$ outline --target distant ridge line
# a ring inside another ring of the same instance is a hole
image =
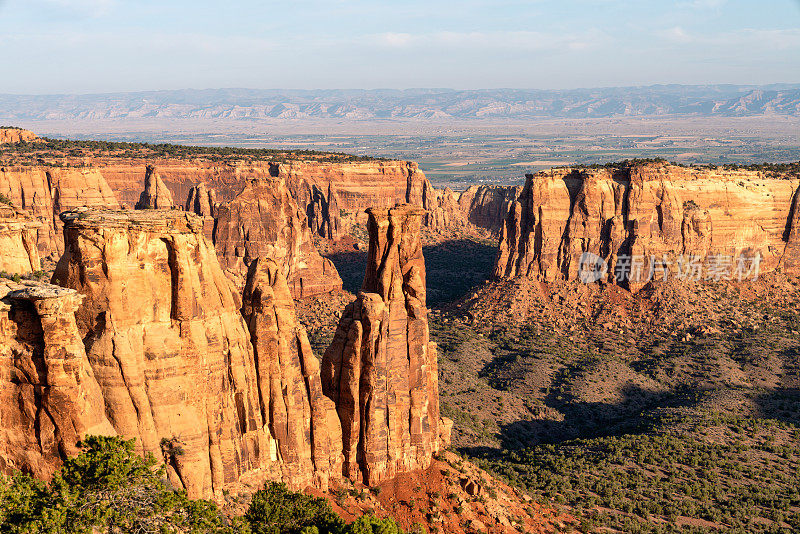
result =
[[[158,119],[314,119],[331,118],[351,120],[406,119],[428,120],[465,119],[591,118],[669,116],[729,117],[771,115],[800,116],[800,84],[742,85],[663,85],[556,90],[530,89],[490,89],[464,90],[423,88],[417,89],[345,89],[323,90],[271,89],[188,89],[89,94],[35,95],[0,94],[0,120],[82,120],[151,118]]]

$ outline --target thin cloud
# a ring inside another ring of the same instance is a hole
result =
[[[376,44],[384,47],[399,49],[422,48],[470,49],[504,49],[531,51],[554,50],[584,50],[597,47],[610,41],[610,37],[601,31],[594,29],[571,35],[529,31],[460,32],[447,31],[415,34],[408,33],[388,32],[366,36],[363,40],[371,44]]]
[[[62,9],[76,12],[82,14],[86,14],[94,16],[100,16],[108,14],[114,6],[116,0],[40,0],[43,4]]]

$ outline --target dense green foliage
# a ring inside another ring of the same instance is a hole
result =
[[[91,436],[85,440],[82,453],[64,462],[49,484],[23,473],[2,480],[0,487],[0,533],[93,533],[101,530],[110,533],[156,533],[325,534],[403,534],[401,530],[393,520],[364,515],[349,525],[333,512],[327,500],[289,491],[284,484],[270,483],[254,494],[245,517],[226,518],[214,502],[189,499],[184,491],[174,490],[165,479],[165,466],[158,464],[151,454],[142,458],[134,453],[134,440]]]
[[[19,474],[6,481],[2,488],[0,507],[0,532],[84,533],[100,528],[112,532],[218,532],[226,529],[222,516],[214,503],[202,500],[189,500],[185,492],[173,490],[164,480],[164,467],[157,467],[152,454],[142,458],[134,453],[134,440],[126,441],[116,437],[90,437],[85,440],[83,453],[66,461],[48,485],[27,475]]]
[[[330,504],[326,499],[309,496],[288,490],[285,484],[271,483],[254,494],[249,508],[245,516],[253,534],[402,534],[402,531],[392,519],[378,519],[371,515],[365,515],[348,525],[332,511]]]

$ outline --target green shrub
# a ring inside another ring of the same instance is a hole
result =
[[[230,532],[215,504],[208,501],[188,499],[185,492],[172,489],[164,478],[164,467],[156,468],[156,462],[152,455],[141,457],[134,453],[134,440],[124,440],[118,437],[88,437],[83,444],[83,452],[76,457],[66,460],[48,485],[28,475],[19,474],[4,481],[0,495],[0,532],[17,533],[90,533],[101,529],[111,533],[136,532]]]
[[[336,532],[344,527],[344,523],[333,511],[327,499],[309,496],[296,492],[289,491],[286,485],[281,483],[268,483],[265,487],[254,494],[245,518],[249,524],[253,534],[300,534],[307,527],[317,527],[320,533]]]

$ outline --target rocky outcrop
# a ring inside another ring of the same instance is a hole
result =
[[[41,261],[37,246],[38,232],[41,224],[29,218],[26,214],[6,205],[0,204],[0,271],[12,274],[27,274],[41,269]]]
[[[278,178],[264,178],[250,181],[240,195],[230,202],[219,206],[214,234],[214,243],[222,265],[234,273],[243,276],[251,262],[260,257],[270,257],[281,264],[294,297],[299,298],[332,291],[341,288],[341,279],[331,261],[322,257],[314,247],[305,214],[294,201],[283,180]]]
[[[203,218],[204,226],[204,235],[209,241],[213,241],[213,232],[215,224],[214,216],[216,215],[217,207],[216,192],[212,189],[208,189],[204,183],[201,183],[191,189],[185,205],[185,211],[194,213]]]
[[[686,275],[690,260],[703,266],[701,277],[737,276],[737,269],[748,270],[757,265],[760,271],[774,269],[786,254],[790,211],[798,180],[765,179],[758,172],[699,169],[656,164],[649,164],[615,169],[557,169],[528,176],[524,189],[510,211],[503,229],[495,275],[503,277],[524,276],[543,280],[574,279],[579,275],[580,259],[584,253],[591,253],[605,262],[608,270],[601,278],[635,290],[652,277]]]
[[[114,435],[115,431],[106,417],[102,395],[87,357],[75,317],[75,312],[82,299],[75,291],[37,282],[14,283],[0,280],[0,469],[6,473],[20,470],[47,479],[64,459],[79,452],[77,444],[85,435]]]
[[[269,467],[271,448],[260,415],[256,373],[248,331],[239,313],[240,299],[224,275],[209,244],[201,237],[202,223],[197,216],[175,211],[139,211],[75,210],[63,214],[66,249],[54,273],[54,283],[77,290],[85,299],[76,314],[78,327],[87,348],[88,357],[103,394],[107,416],[119,435],[136,438],[142,449],[166,460],[170,482],[196,496],[220,496],[223,488],[238,481],[244,472]]]
[[[322,396],[318,366],[303,330],[297,326],[289,289],[277,263],[265,259],[252,262],[244,302],[223,272],[212,247],[202,235],[202,220],[196,215],[174,210],[117,211],[80,209],[63,213],[66,250],[54,273],[54,282],[76,290],[84,298],[75,315],[78,332],[102,395],[107,419],[119,435],[136,438],[141,449],[165,459],[169,481],[194,496],[221,498],[223,489],[234,489],[243,481],[283,480],[294,487],[327,487],[328,480],[341,474],[341,443],[339,425],[332,401]]]
[[[425,270],[420,237],[420,223],[424,210],[410,206],[400,206],[395,208],[368,210],[370,239],[367,269],[362,289],[356,301],[347,307],[338,326],[333,342],[324,355],[322,367],[322,381],[325,394],[334,400],[342,425],[345,473],[349,477],[372,485],[402,472],[427,467],[434,453],[444,446],[440,435],[447,427],[439,418],[436,348],[429,340],[426,303]]]
[[[153,165],[148,165],[146,169],[144,190],[141,194],[135,208],[139,210],[146,209],[172,209],[174,205],[172,194],[169,189],[164,183]]]
[[[523,188],[519,186],[513,186],[473,185],[459,195],[458,200],[459,209],[468,223],[476,228],[484,230],[497,238],[502,231],[504,223],[510,210]]]
[[[190,190],[184,209],[188,212],[194,213],[202,217],[214,217],[217,203],[216,196],[216,192],[212,189],[208,189],[205,183],[200,183]]]
[[[40,256],[44,257],[59,255],[63,250],[63,237],[61,231],[61,222],[57,215],[62,211],[82,206],[115,208],[119,206],[114,194],[97,169],[82,167],[54,167],[43,169],[28,167],[7,167],[0,169],[0,193],[10,200],[14,207],[27,213],[31,218],[40,223],[37,233],[36,241]]]
[[[0,145],[5,144],[16,144],[22,142],[28,142],[35,141],[39,138],[31,131],[19,128],[11,128],[5,127],[0,129]]]
[[[341,443],[341,427],[333,402],[323,395],[318,361],[312,352],[305,329],[299,326],[295,312],[293,298],[283,272],[282,266],[269,258],[258,258],[250,264],[244,295],[242,312],[248,326],[254,350],[262,419],[268,424],[272,439],[277,443],[277,452],[284,468],[284,476],[295,482],[313,483],[317,487],[326,487],[330,475],[340,476],[342,462]]]

